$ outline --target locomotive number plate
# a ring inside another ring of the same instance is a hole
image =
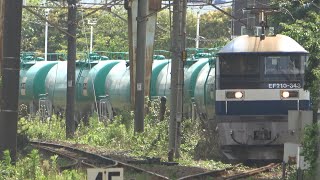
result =
[[[300,83],[269,83],[268,86],[269,89],[297,89],[302,88]]]

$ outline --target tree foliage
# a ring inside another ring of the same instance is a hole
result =
[[[205,13],[200,16],[200,36],[204,38],[200,39],[199,46],[201,48],[210,48],[225,45],[231,36],[230,31],[230,27],[229,18],[225,15],[218,11],[210,11]],[[164,10],[158,14],[158,26],[156,34],[155,45],[155,49],[159,49],[170,50],[171,41],[170,40],[170,24],[172,24],[172,20],[170,22],[170,17],[172,19],[172,15],[168,10]],[[196,42],[197,20],[197,15],[195,11],[187,10],[186,27],[186,34],[187,38],[186,45],[187,48],[191,48],[195,47]],[[230,8],[226,10],[230,13]]]
[[[320,41],[319,43],[320,35],[320,14],[319,16],[320,5],[319,1],[309,1],[305,0],[293,1],[284,1],[274,1],[275,5],[277,5],[282,8],[286,10],[286,12],[291,12],[290,14],[291,18],[287,18],[287,15],[282,14],[273,19],[275,22],[280,21],[281,28],[279,28],[282,33],[291,37],[299,43],[310,53],[309,58],[307,63],[307,67],[305,75],[305,82],[306,80],[305,89],[310,90],[312,104],[314,125],[306,128],[305,132],[303,145],[304,147],[304,154],[307,160],[311,165],[311,175],[316,166],[315,161],[317,157],[318,153],[317,145],[319,136],[318,134],[317,117],[317,113],[319,108],[320,96],[320,62],[319,64],[320,56]]]
[[[98,22],[93,27],[93,51],[128,51],[128,26],[126,21],[127,17],[127,11],[121,6],[115,6],[111,8],[112,13],[100,10],[88,17],[85,16],[93,10],[78,8],[78,12],[77,17],[78,21],[77,38],[77,52],[88,52],[90,44],[90,26],[87,21],[94,19]],[[207,48],[213,47],[217,45],[224,45],[230,36],[228,17],[217,11],[213,11],[202,15],[200,23],[200,33],[206,40],[200,41],[200,47]],[[35,15],[30,12],[26,9],[23,10],[22,35],[22,51],[33,51],[44,52],[45,34],[45,22]],[[170,27],[172,16],[167,9],[158,13],[158,25],[156,30],[155,45],[155,49],[159,49],[170,50],[171,41],[170,38]],[[67,52],[67,35],[57,29],[57,28],[49,24],[48,39],[48,52]],[[48,20],[52,23],[67,31],[67,8],[60,8],[62,5],[48,1],[48,6],[53,7],[48,16]],[[188,10],[187,15],[187,22],[186,26],[187,34],[187,47],[191,48],[195,47],[196,29],[197,16],[195,11]],[[41,16],[45,15],[45,8],[31,8]],[[29,0],[27,5],[40,5],[40,0]]]
[[[310,2],[301,0],[299,1],[276,1],[275,5],[285,9],[291,14],[292,18],[287,18],[287,14],[282,14],[273,19],[274,22],[281,21],[279,30],[284,34],[289,36],[294,39],[304,47],[308,52],[309,50],[310,56],[307,65],[306,76],[305,81],[306,79],[305,89],[310,90],[313,104],[313,107],[315,117],[318,109],[319,100],[320,80],[320,69],[319,65],[320,55],[320,45],[319,41],[320,37],[319,24],[320,20],[319,9],[319,3],[313,2],[314,4],[307,3]]]

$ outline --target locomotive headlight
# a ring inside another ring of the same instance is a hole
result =
[[[281,94],[282,97],[284,98],[288,98],[290,94],[289,93],[288,91],[283,91]]]
[[[235,98],[239,99],[243,97],[243,93],[239,91],[237,92],[235,92]]]
[[[299,96],[299,91],[295,90],[290,90],[292,91],[288,90],[281,90],[280,92],[281,98],[285,98],[283,99],[288,98],[298,98]]]
[[[242,91],[227,91],[226,94],[226,98],[229,99],[242,99],[244,96],[244,92]]]

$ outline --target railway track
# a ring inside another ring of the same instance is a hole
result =
[[[31,145],[41,150],[56,154],[65,158],[69,159],[69,164],[59,168],[63,169],[62,170],[66,169],[75,168],[109,168],[120,167],[124,168],[125,172],[135,172],[139,174],[145,174],[147,178],[144,179],[154,179],[158,180],[166,179],[170,179],[170,178],[160,174],[126,163],[96,154],[65,145],[58,144],[54,143],[35,141],[30,141]],[[254,176],[258,174],[272,169],[278,166],[279,164],[272,163],[265,166],[245,171],[246,172],[240,172],[236,170],[238,165],[228,168],[200,173],[186,176],[174,179],[184,180],[203,179],[223,179],[230,180],[241,179]]]
[[[128,170],[134,171],[138,173],[146,174],[148,177],[152,177],[152,179],[169,179],[168,177],[137,167],[132,165],[99,155],[68,146],[59,144],[45,142],[35,141],[30,141],[31,145],[39,149],[54,153],[63,157],[70,159],[72,162],[67,166],[62,167],[62,169],[65,169],[75,167],[86,167],[95,168],[97,167],[102,168],[121,167]]]
[[[243,172],[234,172],[234,170],[236,167],[236,166],[224,169],[211,171],[183,177],[179,178],[179,180],[186,180],[199,179],[210,178],[228,180],[234,180],[241,179],[254,176],[258,174],[272,169],[280,165],[281,164],[279,164],[272,163],[265,166],[258,168],[257,168]]]

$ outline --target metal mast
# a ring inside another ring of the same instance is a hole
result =
[[[137,49],[136,70],[136,76],[135,97],[136,95],[135,104],[135,112],[134,131],[137,132],[143,132],[144,130],[144,100],[145,78],[145,72],[146,50],[146,38],[147,18],[146,18],[148,7],[148,0],[139,0],[138,3],[138,7],[137,28]]]
[[[185,56],[185,42],[184,40],[185,36],[186,4],[187,4],[186,0],[173,0],[173,31],[171,35],[172,42],[171,49],[172,53],[171,74],[171,103],[170,112],[169,135],[169,151],[168,160],[172,161],[174,156],[179,159],[180,132],[180,124],[182,120],[183,111],[182,113],[183,89],[184,74],[183,69],[183,60]]]
[[[1,28],[3,35],[3,40],[1,46],[3,49],[3,53],[1,57],[0,55],[1,61],[2,82],[1,103],[0,130],[0,151],[6,150],[6,149],[10,150],[10,155],[14,163],[16,159],[17,139],[17,131],[18,109],[19,85],[20,57],[21,28],[22,10],[22,1],[2,0],[0,6],[1,4],[1,21],[3,18],[3,23],[1,22],[4,26]]]
[[[45,61],[47,61],[48,51],[48,25],[49,27],[48,21],[45,22],[45,53],[44,58],[45,56]],[[46,8],[45,11],[45,16],[46,20],[47,20],[48,20],[48,16],[50,11],[50,9]],[[47,0],[45,0],[44,3],[45,6],[47,6]]]
[[[67,97],[66,118],[66,137],[69,138],[73,137],[75,129],[75,118],[74,120],[75,114],[74,110],[75,108],[75,71],[76,49],[76,30],[77,26],[76,21],[76,16],[77,8],[76,4],[77,0],[68,0],[68,33],[71,35],[68,35],[68,42],[67,73]]]

